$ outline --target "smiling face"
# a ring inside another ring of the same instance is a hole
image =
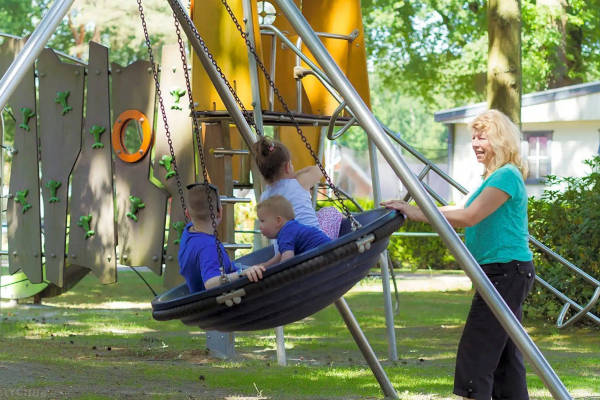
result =
[[[285,221],[281,216],[276,216],[272,213],[265,210],[261,208],[257,212],[258,218],[260,223],[259,228],[262,234],[266,237],[270,239],[275,239]]]
[[[472,147],[475,153],[478,162],[484,164],[486,167],[489,166],[493,159],[495,154],[488,136],[487,132],[480,130],[473,130],[472,137]]]

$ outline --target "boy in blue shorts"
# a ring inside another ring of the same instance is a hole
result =
[[[302,224],[295,220],[295,216],[292,204],[283,196],[277,195],[268,198],[258,204],[257,209],[261,233],[269,239],[277,239],[277,245],[279,253],[265,263],[254,266],[262,269],[262,271],[270,266],[286,260],[318,246],[331,240],[324,232],[317,228]]]
[[[182,234],[178,256],[180,267],[180,273],[185,279],[191,293],[213,288],[221,285],[221,269],[208,201],[210,194],[216,225],[220,224],[222,217],[222,209],[217,186],[210,184],[198,183],[188,185],[187,202],[188,207],[186,213],[191,222],[186,225]],[[245,274],[251,281],[256,281],[262,278],[262,272],[260,268],[252,267],[241,272],[231,261],[222,244],[218,243],[222,258],[222,262],[225,273],[231,282],[236,279]]]

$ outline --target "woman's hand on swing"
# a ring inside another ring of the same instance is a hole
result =
[[[393,209],[401,212],[409,219],[415,221],[419,221],[426,222],[427,220],[421,210],[416,206],[409,205],[406,201],[400,200],[389,200],[379,203],[384,207],[389,209]]]

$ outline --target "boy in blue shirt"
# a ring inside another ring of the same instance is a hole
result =
[[[286,260],[318,246],[331,240],[324,232],[317,228],[302,224],[295,220],[295,216],[292,204],[283,196],[277,195],[268,198],[258,204],[257,209],[261,233],[269,239],[277,239],[277,245],[279,253],[265,263],[254,266],[259,268],[263,271],[270,266]]]
[[[180,274],[184,277],[191,294],[221,285],[221,269],[214,230],[210,213],[208,198],[210,194],[216,225],[220,224],[222,217],[222,209],[217,186],[210,184],[199,183],[188,185],[186,214],[191,221],[185,227],[182,234],[178,256],[180,267]],[[222,244],[219,244],[224,271],[230,281],[237,280],[241,275],[245,275],[252,281],[256,281],[262,278],[262,272],[260,268],[251,267],[242,272],[230,261],[229,257]]]

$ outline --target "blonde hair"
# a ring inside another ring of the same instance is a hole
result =
[[[218,188],[212,184],[200,183],[188,185],[187,198],[188,211],[193,222],[194,221],[201,221],[205,222],[211,219],[208,196],[210,196],[212,206],[215,217],[221,208],[220,198]]]
[[[524,179],[527,177],[528,170],[527,165],[522,159],[520,150],[521,136],[519,128],[503,113],[494,109],[490,109],[478,115],[469,125],[472,132],[485,132],[494,152],[494,156],[484,172],[483,176],[487,177],[493,172],[499,168],[509,163],[513,164],[519,169]]]
[[[276,195],[268,198],[263,201],[257,205],[257,212],[261,210],[265,210],[272,215],[276,216],[280,216],[287,220],[291,220],[295,218],[295,215],[292,204],[284,197],[280,195]]]

